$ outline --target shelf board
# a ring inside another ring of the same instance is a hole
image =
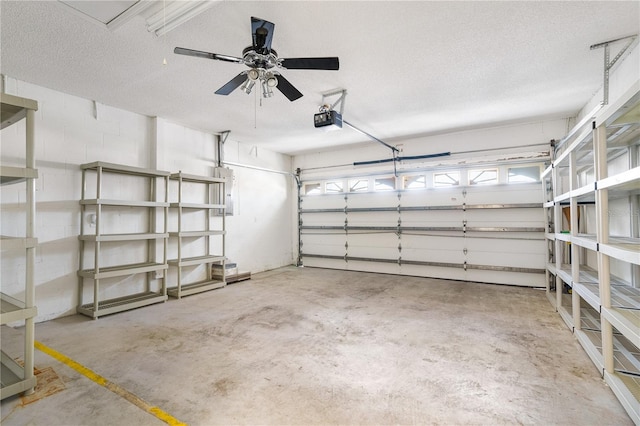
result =
[[[80,205],[98,205],[113,206],[136,207],[169,207],[169,203],[152,201],[127,200],[107,199],[85,199],[80,201]]]
[[[1,107],[0,111],[1,129],[8,127],[26,117],[27,113],[27,110],[32,110],[36,111],[38,109],[38,105],[37,101],[11,95],[4,93],[0,94]]]
[[[24,302],[0,292],[0,324],[5,324],[16,321],[24,320],[28,318],[34,318],[37,314],[37,307],[26,307]]]
[[[597,190],[606,189],[612,190],[621,189],[625,191],[630,190],[635,190],[636,192],[640,192],[640,186],[638,182],[640,179],[640,167],[636,167],[634,168],[607,178],[602,179],[597,182]]]
[[[598,370],[602,371],[604,367],[604,363],[601,351],[597,348],[601,347],[601,332],[590,330],[575,330],[574,333],[583,348]]]
[[[226,178],[220,178],[187,174],[180,172],[178,173],[174,173],[170,175],[170,179],[175,180],[181,179],[186,182],[203,183],[209,184],[220,183],[226,183]]]
[[[640,424],[640,377],[617,373],[611,374],[605,371],[604,374],[604,379],[621,403],[635,424]]]
[[[595,191],[596,186],[595,182],[592,182],[588,184],[579,188],[573,190],[569,192],[571,198],[578,198],[593,194]]]
[[[227,207],[223,204],[200,204],[198,203],[174,202],[169,204],[171,208],[177,208],[182,207],[180,208],[195,209],[219,209],[223,210]]]
[[[100,272],[96,273],[95,269],[82,270],[78,272],[78,275],[85,278],[98,279],[102,279],[129,275],[164,270],[168,268],[168,264],[160,263],[147,262],[145,263],[140,263],[127,265],[115,266],[100,268]]]
[[[548,240],[555,241],[556,239],[555,233],[551,232],[546,232],[545,234],[545,238]]]
[[[551,200],[544,203],[543,202],[543,207],[546,208],[551,208],[555,206],[555,201]]]
[[[15,250],[32,248],[37,246],[38,242],[38,238],[26,238],[18,237],[0,236],[0,245],[2,250]]]
[[[226,231],[218,230],[210,230],[208,231],[191,231],[171,232],[168,234],[172,237],[194,238],[199,237],[207,236],[224,235]]]
[[[580,296],[584,300],[593,308],[599,312],[600,310],[600,301],[597,284],[592,284],[576,283],[573,288]]]
[[[636,82],[621,96],[617,100],[603,108],[596,116],[596,126],[604,125],[611,126],[619,125],[627,121],[623,117],[635,108],[640,100],[640,80],[636,80]]]
[[[640,375],[640,350],[636,347],[627,339],[622,335],[618,333],[614,333],[613,338],[614,364],[614,369],[618,372],[637,375]],[[587,352],[591,351],[590,356],[599,369],[603,369],[602,344],[602,333],[598,330],[576,330],[576,335],[582,333],[587,339],[579,339],[581,343]]]
[[[33,375],[28,379],[24,380],[24,368],[21,366],[8,355],[4,351],[0,351],[0,379],[1,383],[0,398],[1,399],[20,393],[35,387],[37,379]]]
[[[111,172],[141,176],[152,177],[167,177],[172,173],[165,171],[157,170],[123,165],[99,161],[80,165],[81,169],[86,170],[96,170],[101,167],[103,172]]]
[[[600,314],[596,310],[591,307],[581,307],[581,328],[584,330],[597,331],[601,331]]]
[[[561,232],[555,234],[555,239],[567,242],[571,242],[571,236],[569,233]]]
[[[571,270],[571,265],[563,264],[559,270],[556,266],[555,271],[555,275],[556,275],[565,283],[571,286],[573,285]]]
[[[592,137],[592,130],[591,126],[587,125],[590,120],[584,120],[580,123],[581,132],[577,133],[578,129],[578,125],[570,132],[572,138],[575,133],[577,135],[569,147],[566,148],[556,159],[553,163],[553,167],[559,167],[562,162],[568,157],[571,151],[577,150],[583,145],[591,141]],[[566,138],[561,141],[559,145],[565,144],[563,143],[570,138]]]
[[[169,233],[131,233],[127,234],[105,234],[97,235],[91,234],[81,235],[77,238],[84,241],[103,242],[116,242],[129,241],[144,240],[163,239],[169,237]]]
[[[208,280],[200,282],[180,285],[180,290],[178,290],[178,287],[174,287],[168,288],[168,294],[173,297],[178,297],[186,296],[211,290],[219,288],[226,286],[226,283],[224,281],[214,280]]]
[[[573,332],[574,328],[573,319],[571,312],[570,312],[563,306],[559,306],[558,308],[557,306],[557,311],[569,329]]]
[[[593,251],[597,251],[598,247],[595,235],[587,234],[578,234],[571,237],[570,241],[578,246],[586,248]]]
[[[168,261],[169,265],[181,267],[198,265],[210,263],[214,263],[221,262],[225,260],[225,256],[218,256],[213,255],[209,256],[202,256],[183,258],[179,260],[177,259],[173,259]]]
[[[133,309],[149,305],[166,301],[168,299],[167,295],[153,292],[145,292],[132,295],[105,300],[98,302],[98,307],[96,310],[93,303],[90,303],[82,305],[77,308],[77,312],[90,317],[95,318],[102,316]]]
[[[616,285],[611,285],[611,304],[614,309],[629,309],[640,310],[640,289],[635,288],[628,285],[614,284]],[[598,283],[589,283],[580,281],[579,283],[574,283],[574,287],[581,297],[597,310],[600,311],[601,307]],[[621,282],[621,280],[616,279],[616,282]]]
[[[20,167],[0,166],[0,185],[5,185],[16,184],[24,181],[27,179],[34,179],[38,178],[38,169]]]
[[[546,295],[549,301],[554,308],[558,308],[555,306],[557,305],[556,296],[555,292],[553,292],[549,291],[551,292],[546,292]]]
[[[636,238],[610,237],[609,239],[609,243],[599,243],[599,251],[600,251],[608,256],[631,263],[638,265],[640,265],[640,239]]]
[[[640,348],[640,310],[613,308],[602,308],[602,315],[623,335],[638,348]]]

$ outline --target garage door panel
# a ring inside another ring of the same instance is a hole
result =
[[[503,223],[503,226],[517,226],[530,227],[539,226],[544,220],[543,212],[539,209],[483,209],[479,210],[469,210],[465,212],[465,217],[469,226],[484,226],[484,224],[498,224]]]
[[[489,204],[493,203],[500,204],[513,204],[536,203],[541,203],[542,198],[541,191],[541,183],[534,184],[488,185],[485,186],[481,185],[467,188],[466,200],[466,204],[470,205],[479,204]]]
[[[303,216],[303,226],[344,226],[345,217],[344,213],[308,213]]]
[[[533,287],[545,287],[545,274],[535,274],[516,272],[502,272],[478,270],[468,270],[466,276],[468,281],[513,285]]]
[[[345,251],[345,239],[344,235],[320,234],[303,234],[303,241],[302,252],[306,253],[326,255],[344,255]]]
[[[304,265],[364,271],[522,285],[544,286],[544,273],[523,272],[529,270],[544,270],[548,250],[543,239],[544,217],[542,206],[541,184],[527,184],[491,185],[380,192],[340,194],[336,196],[306,197],[302,209],[364,209],[360,211],[321,213],[303,213],[302,219],[305,226],[333,226],[343,228],[346,222],[350,229],[314,235],[306,232],[302,235],[303,253],[338,257],[338,259],[320,259],[307,256],[303,257]],[[419,208],[420,210],[398,211],[397,206]],[[494,205],[509,205],[509,208],[495,208]],[[406,265],[412,261],[422,263],[417,265]],[[362,261],[355,258],[373,259],[373,261]],[[397,234],[398,224],[402,229]]]
[[[397,192],[393,191],[388,192],[355,194],[350,194],[347,199],[348,208],[365,208],[388,207],[395,207],[399,204]]]
[[[410,226],[414,227],[418,226],[433,227],[462,227],[464,218],[463,211],[447,211],[435,210],[433,211],[403,211],[400,216],[401,221],[403,226]]]
[[[430,277],[455,280],[465,280],[467,279],[465,271],[463,269],[426,266],[412,265],[402,264],[400,268],[400,274],[404,275]]]
[[[383,226],[385,227],[397,225],[397,212],[386,212],[376,212],[373,214],[369,212],[349,213],[345,216],[344,216],[348,222],[349,226]]]
[[[453,206],[462,205],[465,201],[462,189],[458,188],[453,189],[447,188],[437,188],[420,191],[406,191],[401,194],[401,205],[410,207],[415,206]]]
[[[344,194],[333,194],[329,195],[315,195],[305,196],[301,197],[301,209],[319,209],[344,208],[345,206]]]
[[[433,248],[402,248],[402,259],[409,261],[416,261],[429,262],[463,264],[465,260],[465,256],[462,250],[452,250]]]
[[[500,266],[522,268],[544,269],[546,265],[546,257],[542,254],[520,253],[515,253],[506,251],[490,253],[482,252],[468,251],[466,260],[470,264]]]
[[[351,260],[345,263],[345,269],[353,271],[373,272],[377,273],[394,274],[400,274],[400,268],[397,264],[391,263],[375,263],[371,262],[351,261]]]

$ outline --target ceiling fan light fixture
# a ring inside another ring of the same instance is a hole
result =
[[[251,80],[249,78],[242,84],[241,89],[241,90],[247,94],[250,94],[255,84],[255,81]]]
[[[268,87],[272,88],[277,86],[278,82],[278,81],[274,75],[270,73],[266,75],[266,80]]]
[[[254,68],[255,69],[250,69],[247,73],[248,78],[253,81],[259,80],[260,74],[258,70]]]
[[[263,79],[261,82],[262,86],[263,96],[265,98],[269,98],[273,96],[273,90],[272,92],[270,85],[269,87],[268,81]]]

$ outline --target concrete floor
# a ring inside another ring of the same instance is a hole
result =
[[[194,425],[237,424],[632,424],[590,360],[549,304],[542,290],[483,284],[306,268],[289,267],[255,275],[252,280],[193,296],[93,320],[77,315],[36,325],[36,339],[67,356],[183,422]],[[40,351],[36,351],[36,367],[53,367],[65,383],[66,389],[23,407],[18,396],[1,402],[2,425],[155,425],[164,423],[120,396],[86,378]],[[15,345],[14,330],[3,332],[3,346]]]

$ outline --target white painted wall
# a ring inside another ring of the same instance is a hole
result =
[[[40,174],[36,182],[37,237],[39,241],[35,269],[37,321],[43,321],[75,313],[78,294],[77,272],[79,257],[78,235],[80,231],[81,164],[102,161],[200,175],[212,175],[216,153],[214,136],[170,122],[110,107],[8,77],[5,92],[38,101],[39,109],[36,114],[36,164]],[[237,191],[236,214],[228,219],[227,256],[241,268],[254,273],[292,263],[291,206],[296,203],[291,178],[238,168],[235,177]],[[1,231],[3,235],[24,235],[25,185],[2,186]],[[227,142],[226,150],[230,158],[262,167],[290,170],[290,157],[261,150],[256,155],[244,144]],[[0,289],[7,294],[23,298],[24,259],[16,253],[2,252],[1,262]],[[24,123],[2,130],[1,163],[7,165],[23,165],[24,151]],[[109,296],[117,295],[127,283],[123,282],[108,288]],[[118,189],[126,199],[126,192],[137,190],[123,185]],[[257,188],[256,182],[264,183]]]
[[[297,192],[293,176],[271,171],[291,172],[291,157],[279,154],[230,139],[224,144],[224,161],[265,169],[273,171],[258,170],[246,167],[228,166],[234,173],[234,215],[227,217],[227,232],[234,237],[228,239],[227,245],[230,261],[237,264],[240,271],[258,271],[267,270],[294,263],[294,242],[297,238],[293,225],[296,219],[294,207],[296,202]]]

